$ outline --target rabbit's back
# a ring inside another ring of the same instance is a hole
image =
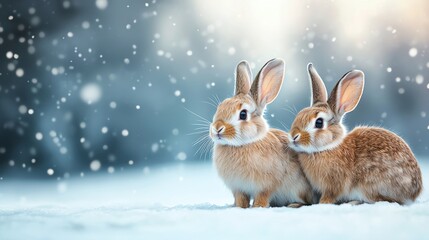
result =
[[[372,201],[376,201],[383,197],[386,199],[380,199],[390,201],[397,200],[403,203],[409,200],[414,201],[420,193],[422,189],[422,181],[421,172],[416,159],[411,150],[404,140],[397,135],[385,129],[373,127],[358,127],[349,133],[348,139],[353,139],[353,145],[355,158],[354,177],[353,182],[363,188]]]

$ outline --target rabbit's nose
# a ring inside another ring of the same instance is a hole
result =
[[[218,135],[219,134],[224,130],[224,126],[221,126],[217,131]]]
[[[297,134],[293,137],[293,141],[298,141],[300,137],[300,134],[299,133]]]
[[[224,132],[225,130],[225,124],[224,122],[219,120],[220,121],[216,121],[212,126],[212,129],[215,134],[219,134]]]

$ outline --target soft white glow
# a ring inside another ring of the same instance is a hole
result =
[[[123,129],[125,130],[122,130],[121,134],[123,134],[121,135],[125,137],[129,135],[129,131],[127,129]]]
[[[85,102],[89,104],[95,103],[95,102],[99,101],[102,95],[102,93],[101,89],[99,85],[94,83],[89,83],[82,87],[81,91],[80,92],[81,99]]]
[[[101,10],[102,10],[106,9],[108,5],[108,1],[106,0],[96,0],[96,2],[95,3],[97,8]]]
[[[54,174],[54,170],[50,168],[47,170],[47,174],[49,175],[53,175]]]
[[[93,171],[97,171],[101,168],[101,164],[99,160],[93,160],[90,164],[90,169]]]
[[[40,141],[41,140],[43,139],[43,134],[41,132],[37,132],[35,135],[35,138]]]

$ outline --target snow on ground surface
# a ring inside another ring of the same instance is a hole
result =
[[[161,166],[143,174],[142,172],[127,173],[70,179],[66,182],[42,181],[26,181],[0,180],[0,240],[19,239],[200,239],[366,239],[429,239],[429,193],[426,189],[417,202],[409,206],[388,203],[366,204],[355,206],[347,205],[316,205],[299,208],[239,209],[231,207],[233,198],[216,174],[211,164],[184,164],[177,165]],[[428,186],[429,162],[421,165],[425,182],[423,186]]]

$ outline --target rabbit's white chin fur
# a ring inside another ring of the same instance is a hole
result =
[[[267,133],[262,133],[264,134],[260,134],[255,137],[243,139],[232,138],[234,139],[220,138],[220,139],[216,137],[212,138],[212,140],[214,143],[215,144],[224,145],[237,146],[237,147],[256,142],[262,139],[266,136]]]
[[[343,136],[335,141],[330,143],[323,146],[317,147],[310,145],[309,146],[297,145],[292,142],[289,144],[290,148],[291,148],[297,152],[302,152],[310,154],[313,153],[325,151],[334,149],[340,145],[343,141]]]

